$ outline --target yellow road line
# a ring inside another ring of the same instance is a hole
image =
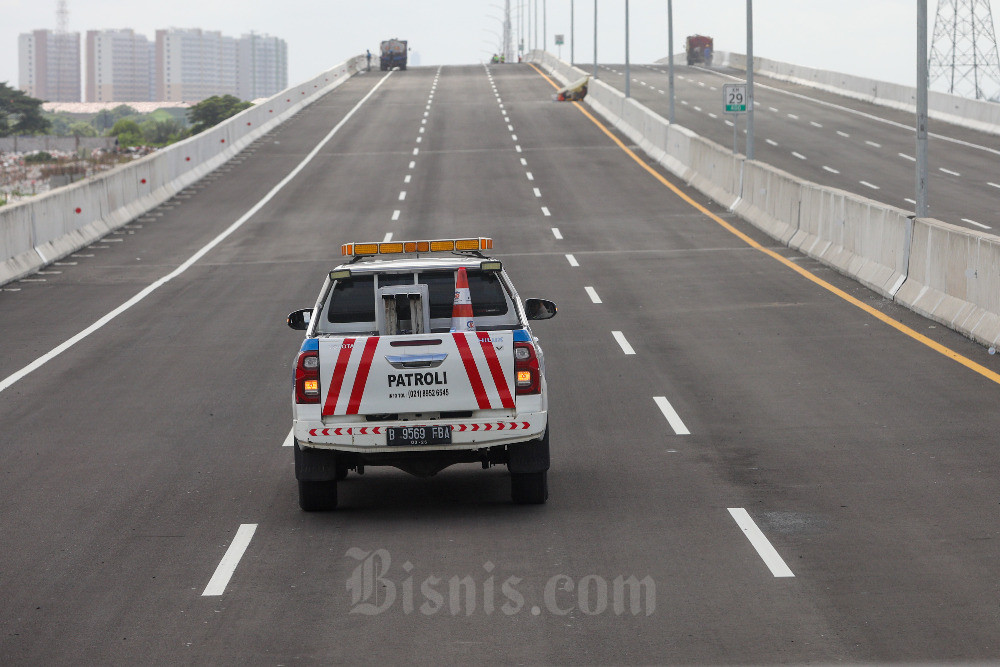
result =
[[[996,383],[1000,385],[1000,374],[972,360],[933,340],[854,297],[810,272],[774,251],[763,246],[688,196],[677,186],[668,180],[615,136],[611,131],[579,102],[572,103],[623,151],[652,176],[688,204],[715,222],[753,248],[765,254],[814,283],[909,337]],[[556,89],[561,87],[535,65],[530,65]]]

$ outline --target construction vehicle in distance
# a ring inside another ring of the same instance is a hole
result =
[[[407,41],[395,39],[381,41],[380,67],[383,72],[397,67],[401,70],[406,70],[407,66]]]
[[[686,57],[688,66],[696,64],[703,64],[711,67],[714,48],[713,38],[700,35],[693,35],[686,38]]]

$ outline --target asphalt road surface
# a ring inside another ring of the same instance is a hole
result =
[[[754,158],[815,183],[837,188],[911,212],[915,210],[916,184],[916,115],[755,74]],[[930,217],[964,227],[993,234],[1000,234],[1000,169],[1000,136],[963,128],[932,118],[928,124],[928,202]],[[747,117],[724,113],[722,84],[746,81],[745,71],[680,65],[675,61],[675,122],[732,150],[736,123],[736,152],[745,153]],[[667,65],[630,65],[630,95],[665,118],[669,117],[669,71]],[[624,65],[603,65],[598,70],[599,79],[623,91],[625,86]],[[591,73],[592,65],[581,67]]]
[[[551,83],[529,65],[428,68],[359,75],[163,206],[49,270],[0,291],[0,482],[0,664],[713,663],[1000,660],[1000,624],[997,447],[1000,430],[1000,359],[961,337],[878,297],[808,258],[789,251],[637,159],[574,104],[553,104]],[[546,506],[512,506],[505,469],[455,466],[428,480],[371,468],[340,483],[340,509],[331,513],[300,512],[288,439],[291,363],[302,338],[283,323],[288,311],[311,305],[343,242],[391,239],[489,235],[521,295],[553,298],[560,315],[534,327],[546,352],[553,458]]]

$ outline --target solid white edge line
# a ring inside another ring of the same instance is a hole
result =
[[[224,592],[226,587],[248,546],[257,528],[257,524],[241,524],[232,542],[224,555],[211,579],[203,592],[201,596],[221,596]]]
[[[689,435],[690,432],[678,414],[664,396],[655,396],[654,401],[661,411],[674,431],[676,435]]]
[[[0,393],[24,377],[86,338],[135,305],[157,289],[183,273],[242,226],[272,199],[313,160],[320,151],[389,77],[390,71],[374,86],[314,148],[294,169],[249,210],[225,230],[204,246],[176,269],[148,286],[123,304],[110,312],[82,331],[18,371],[0,381]]]
[[[626,355],[636,355],[635,351],[625,338],[621,331],[611,331],[614,338],[618,343]]]
[[[742,508],[727,508],[734,519],[775,577],[791,577],[795,576],[752,519],[747,511]]]
[[[601,304],[602,301],[594,288],[590,286],[585,286],[584,289],[594,304]]]

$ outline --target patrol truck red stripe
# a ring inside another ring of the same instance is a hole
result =
[[[511,410],[515,405],[509,390],[504,372],[495,350],[493,346],[489,332],[478,332],[476,334],[480,341],[503,407]]]
[[[470,349],[467,339],[463,333],[452,333],[453,337],[463,362],[471,385],[478,404],[479,409],[490,409],[491,406]]]
[[[356,377],[350,400],[346,414],[357,414],[364,392],[365,387],[369,374],[372,362],[379,339],[376,335],[367,339]]]
[[[331,415],[335,413],[348,363],[353,350],[356,339],[352,338],[348,338],[343,340],[335,367],[334,372],[325,403],[322,412],[323,416]]]

